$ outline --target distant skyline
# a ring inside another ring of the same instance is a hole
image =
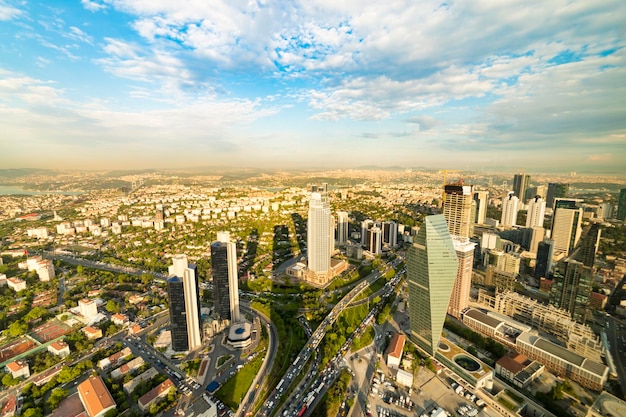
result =
[[[107,169],[181,168],[214,165],[268,168],[351,168],[369,165],[514,172],[566,172],[626,174],[626,3],[618,0],[549,0],[535,4],[522,1],[312,1],[221,1],[107,0],[45,1],[0,0],[0,168]]]

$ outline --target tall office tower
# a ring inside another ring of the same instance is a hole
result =
[[[348,240],[349,224],[349,218],[348,213],[340,210],[337,214],[337,244],[340,246],[345,246]]]
[[[545,211],[546,202],[538,195],[528,201],[528,207],[526,223],[526,228],[539,227],[543,227]]]
[[[555,243],[554,251],[558,252],[562,252],[569,255],[578,244],[580,238],[583,213],[583,209],[577,206],[579,200],[565,199],[555,199],[551,236]]]
[[[576,252],[576,260],[582,262],[586,267],[594,267],[595,258],[599,245],[601,233],[601,223],[593,223],[585,230],[581,239],[581,243]]]
[[[525,174],[515,174],[513,181],[513,191],[516,197],[517,196],[519,200],[525,202],[526,200],[526,192],[529,187],[530,183],[530,176]]]
[[[537,251],[535,271],[534,277],[538,280],[543,277],[548,279],[552,265],[552,260],[554,248],[554,241],[550,239],[545,239],[538,244]]]
[[[398,225],[396,222],[392,221],[387,222],[383,222],[382,227],[383,236],[382,239],[383,243],[384,243],[391,247],[397,247]]]
[[[170,316],[172,339],[172,348],[176,351],[181,351],[194,350],[201,346],[202,340],[200,317],[200,298],[196,264],[188,264],[186,255],[177,255],[172,258],[173,264],[168,269],[170,276],[167,281],[167,288],[170,306]]]
[[[479,224],[484,224],[486,217],[486,213],[488,202],[488,191],[474,191],[473,198],[476,205],[475,217],[474,218],[474,223]]]
[[[236,323],[241,321],[239,304],[236,244],[230,240],[230,232],[218,232],[216,241],[211,244],[212,273],[213,281],[213,293],[215,310],[222,319],[230,320],[231,323]]]
[[[361,222],[361,245],[365,247],[366,245],[367,247],[368,235],[368,230],[375,225],[372,219],[367,219]]]
[[[331,215],[330,206],[326,192],[321,192],[313,191],[311,195],[308,214],[307,227],[307,261],[308,279],[317,284],[326,284],[330,278],[331,262],[331,257],[334,246],[334,227],[333,216]]]
[[[532,228],[530,245],[528,250],[532,253],[537,253],[538,245],[542,242],[545,237],[545,229],[542,227],[534,227]]]
[[[452,238],[449,232],[445,217],[441,215],[432,215],[425,218],[413,244],[407,253],[407,269],[409,300],[410,336],[417,345],[429,354],[434,356],[437,350],[447,310],[458,269],[458,262]]]
[[[566,258],[558,263],[555,269],[550,297],[550,304],[554,306],[568,311],[574,320],[584,323],[587,315],[587,309],[592,291],[593,275],[590,268],[585,266],[581,263],[570,258]]]
[[[374,255],[378,255],[378,254],[382,253],[382,230],[379,226],[375,226],[367,230],[367,235],[368,239],[367,240],[366,249]]]
[[[502,207],[501,226],[515,226],[517,218],[519,201],[518,197],[514,195],[514,192],[509,192],[507,197],[503,198]]]
[[[545,199],[547,190],[546,186],[540,185],[533,187],[529,187],[526,192],[526,195],[525,200],[527,201],[535,197],[535,196],[539,196]]]
[[[620,193],[618,199],[618,207],[616,219],[624,221],[626,218],[626,188],[620,190]]]
[[[469,306],[470,293],[474,254],[476,244],[472,242],[467,238],[452,236],[454,247],[458,261],[458,265],[457,272],[450,299],[447,313],[460,320],[462,311]]]
[[[614,216],[615,211],[614,209],[614,205],[610,203],[603,203],[601,206],[601,217],[604,219],[612,219]]]
[[[444,186],[445,196],[445,200],[443,206],[443,214],[447,222],[450,234],[462,237],[470,237],[473,223],[473,219],[471,215],[471,211],[473,198],[473,185],[464,185],[460,184],[449,184]]]
[[[569,184],[563,183],[549,183],[547,192],[546,201],[546,206],[551,209],[554,209],[554,203],[557,198],[566,198],[569,190]]]

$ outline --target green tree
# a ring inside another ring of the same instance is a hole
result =
[[[120,311],[120,305],[113,300],[112,299],[108,301],[105,308],[110,313],[119,313]]]
[[[28,329],[28,325],[26,323],[19,321],[15,321],[8,327],[7,331],[10,337],[17,337],[27,333]]]
[[[5,387],[9,387],[14,386],[19,384],[19,379],[13,378],[13,377],[9,372],[2,377],[2,383]]]
[[[28,408],[27,411],[26,409],[22,415],[22,416],[27,417],[41,417],[43,416],[43,412],[41,409],[37,408]]]
[[[50,396],[48,400],[48,404],[51,410],[55,410],[63,399],[67,397],[68,393],[69,392],[65,389],[61,388],[57,388],[53,389]]]

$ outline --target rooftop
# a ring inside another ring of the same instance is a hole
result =
[[[403,355],[402,354],[406,339],[404,335],[395,332],[387,350],[387,354],[394,357],[399,358]]]
[[[81,400],[89,416],[95,416],[107,409],[114,408],[116,404],[100,376],[92,376],[77,386],[77,389]]]

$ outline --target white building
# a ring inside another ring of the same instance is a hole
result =
[[[8,287],[13,289],[16,293],[22,290],[25,290],[27,287],[26,281],[16,277],[11,277],[6,280]]]
[[[515,196],[513,192],[509,192],[507,197],[504,198],[502,202],[502,210],[501,225],[505,227],[510,227],[515,225],[516,223],[518,211],[519,200],[517,196]]]
[[[182,326],[184,321],[186,325],[187,344],[181,344],[177,341],[173,340],[173,347],[176,351],[197,349],[202,343],[200,320],[199,290],[196,265],[188,263],[186,255],[177,255],[171,258],[173,263],[168,269],[169,274],[179,278],[182,283],[183,301],[184,305],[175,306],[177,309],[182,307],[185,315],[184,319],[177,321],[177,317],[172,317],[172,311],[173,305],[170,293],[170,318],[172,322],[176,321],[177,325]],[[183,345],[187,345],[187,349],[178,349]],[[176,337],[176,332],[172,332],[173,339]],[[168,291],[173,290],[170,284]],[[179,336],[183,335],[182,331]]]
[[[28,229],[27,232],[28,237],[34,237],[38,239],[44,239],[48,237],[48,231],[46,227],[38,227],[40,228]]]
[[[82,299],[78,301],[79,310],[80,314],[87,319],[93,319],[98,315],[97,306],[96,302],[94,300],[86,299]]]
[[[47,350],[54,355],[62,357],[67,357],[70,353],[70,349],[68,344],[62,341],[58,341],[60,342],[54,342],[49,345],[48,346]]]
[[[528,201],[528,207],[526,223],[526,228],[543,227],[546,203],[539,195]]]
[[[552,231],[550,236],[554,243],[554,251],[569,254],[577,245],[581,235],[582,227],[583,209],[576,206],[576,200],[564,200],[558,199],[555,203],[555,211],[553,217]]]
[[[331,277],[331,255],[334,249],[334,229],[333,218],[331,214],[329,201],[325,189],[320,192],[312,191],[310,199],[307,224],[307,280],[318,285],[323,285],[327,283]]]
[[[11,362],[6,365],[6,370],[11,373],[13,378],[18,378],[22,377],[26,378],[30,377],[30,373],[29,366],[27,362],[23,360],[18,360]]]

